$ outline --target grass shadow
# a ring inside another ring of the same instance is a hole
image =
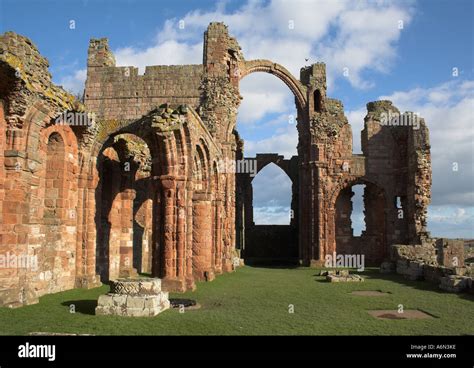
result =
[[[289,260],[273,259],[253,259],[244,259],[245,265],[251,267],[259,268],[278,269],[295,269],[300,267],[298,261]]]
[[[95,309],[97,305],[97,300],[73,300],[69,301],[66,301],[60,304],[62,304],[62,305],[70,308],[74,306],[75,313],[79,313],[89,315],[95,315]]]
[[[431,291],[440,294],[454,294],[443,290],[439,288],[438,284],[429,281],[423,280],[410,280],[406,278],[402,275],[395,273],[380,273],[378,269],[367,269],[361,274],[368,279],[394,281],[398,283],[403,284],[412,288],[425,291]],[[472,301],[474,301],[474,295],[465,292],[461,293],[455,293],[460,298]]]

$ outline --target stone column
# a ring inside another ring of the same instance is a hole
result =
[[[154,176],[152,181],[153,197],[152,221],[151,258],[151,272],[153,277],[162,278],[163,276],[163,243],[164,235],[162,230],[163,228],[163,220],[162,216],[163,212],[163,195],[160,181],[158,176]]]
[[[87,210],[86,205],[85,197],[86,187],[85,189],[86,184],[85,175],[78,175],[78,199],[76,215],[77,217],[77,223],[76,246],[76,266],[75,264],[76,272],[76,276],[75,287],[81,287],[83,283],[83,279],[85,275],[85,269],[82,268],[84,253],[82,245],[82,240],[85,236],[84,235],[86,228],[84,221],[84,215]]]
[[[212,269],[212,238],[211,215],[211,203],[210,194],[203,192],[195,192],[193,198],[193,272],[195,278],[199,280],[205,280],[210,281],[215,277]]]
[[[166,178],[161,181],[163,189],[163,205],[162,220],[164,224],[163,228],[164,232],[163,247],[163,270],[162,274],[164,278],[170,279],[174,279],[176,275],[175,258],[175,246],[174,242],[175,228],[175,203],[176,183],[174,178]]]
[[[186,182],[187,193],[186,204],[186,209],[185,207],[187,221],[186,222],[186,282],[186,290],[193,290],[196,288],[194,279],[193,270],[193,193],[194,193],[192,180]]]
[[[311,187],[312,209],[310,220],[312,225],[312,230],[310,236],[310,242],[308,245],[310,263],[317,266],[320,266],[324,264],[324,258],[328,249],[328,244],[335,242],[334,231],[334,226],[330,225],[331,220],[327,221],[332,216],[332,223],[334,223],[334,212],[331,214],[325,212],[330,211],[327,197],[329,194],[325,189],[322,182],[324,175],[324,163],[314,163],[311,168],[311,176],[313,184]]]
[[[176,264],[177,268],[176,273],[177,278],[184,281],[185,277],[186,249],[186,230],[185,226],[186,220],[186,192],[185,185],[184,181],[180,181],[177,186],[177,227],[176,246],[177,250],[176,259]]]
[[[119,277],[132,277],[137,275],[137,271],[133,267],[133,201],[136,194],[133,189],[126,189],[120,193],[121,199],[121,222],[120,245],[120,254]]]
[[[122,200],[120,190],[120,180],[116,180],[112,182],[111,188],[113,200],[108,215],[108,223],[110,223],[110,231],[108,239],[103,237],[102,236],[103,245],[107,251],[109,271],[108,278],[110,280],[115,279],[120,277],[120,268],[121,264],[120,259],[120,249],[122,238],[122,218],[121,214],[122,210]],[[108,209],[101,207],[101,212]]]
[[[314,168],[309,162],[301,162],[299,175],[300,179],[299,186],[299,202],[299,210],[300,212],[298,216],[300,222],[299,231],[299,255],[300,261],[303,265],[308,266],[310,265],[312,252],[312,247],[314,240],[315,226],[317,222],[317,216],[318,188],[315,177]]]
[[[95,215],[97,210],[95,198],[97,185],[98,185],[98,176],[88,176],[86,194],[86,205],[87,210],[86,214],[87,218],[86,223],[86,231],[87,233],[86,237],[87,241],[85,245],[85,253],[84,257],[86,280],[82,287],[92,288],[100,285],[100,277],[96,273],[96,256],[97,230],[95,220]]]
[[[92,288],[100,286],[100,276],[96,274],[96,250],[97,232],[95,220],[96,212],[96,199],[95,194],[98,182],[97,176],[83,174],[79,178],[79,182],[78,186],[80,195],[78,203],[78,212],[77,216],[78,226],[78,232],[76,260],[76,286],[84,288]]]
[[[222,273],[222,232],[221,228],[222,224],[221,218],[222,214],[222,200],[220,196],[214,200],[214,231],[213,233],[215,237],[214,242],[215,249],[214,260],[214,273],[218,274]]]
[[[151,264],[152,258],[151,254],[152,242],[152,225],[153,217],[152,219],[153,205],[153,200],[147,199],[143,204],[144,218],[144,229],[142,243],[142,250],[141,259],[142,268],[141,272],[145,272],[147,273],[151,272]],[[151,185],[147,186],[147,190],[152,190]]]

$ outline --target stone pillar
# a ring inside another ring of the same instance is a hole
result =
[[[210,194],[203,192],[195,192],[193,198],[193,272],[195,279],[200,280],[205,280],[210,281],[215,277],[212,269],[212,238],[211,215],[211,203]]]
[[[96,275],[96,260],[97,226],[95,222],[95,215],[97,210],[95,198],[96,190],[98,183],[98,176],[88,176],[87,180],[86,197],[86,205],[87,211],[85,216],[87,216],[86,223],[86,241],[85,248],[86,250],[83,259],[85,266],[85,274],[86,278],[84,281],[83,287],[92,288],[100,285],[99,275]]]
[[[186,211],[183,205],[186,201],[184,194],[184,184],[172,176],[165,176],[161,178],[162,191],[161,218],[160,220],[163,224],[163,236],[161,241],[162,245],[161,255],[162,259],[161,263],[162,267],[161,271],[163,286],[166,290],[171,291],[184,292],[186,289],[186,278],[184,274],[184,265],[186,257],[185,249],[186,229],[185,231]],[[179,196],[180,200],[176,200]]]
[[[147,273],[151,272],[151,263],[152,259],[151,255],[152,241],[152,223],[153,201],[150,199],[146,199],[142,206],[143,208],[143,223],[144,227],[142,241],[141,268],[141,272]],[[151,190],[151,186],[147,186],[147,190]]]
[[[235,178],[235,175],[231,173],[227,173],[225,176],[226,183],[224,211],[225,215],[223,227],[223,241],[222,262],[223,260],[222,268],[223,272],[228,272],[232,271],[231,251],[236,245],[231,243],[233,236],[232,232],[234,232],[234,238],[235,236],[235,202],[232,191],[234,187],[232,184]]]
[[[299,211],[298,217],[300,221],[299,232],[299,253],[300,263],[306,266],[316,263],[324,256],[322,252],[324,247],[325,236],[324,219],[320,216],[324,216],[324,211],[322,211],[324,203],[323,195],[320,191],[319,178],[318,171],[319,169],[315,161],[303,162],[300,164],[299,179]]]
[[[219,197],[214,200],[214,222],[213,220],[214,232],[213,231],[214,237],[214,270],[215,274],[222,274],[222,223],[221,219],[222,215],[222,199]]]
[[[110,233],[109,238],[103,238],[102,240],[108,252],[109,268],[109,272],[108,279],[111,280],[118,278],[120,273],[120,249],[122,238],[121,234],[122,230],[122,218],[121,214],[122,208],[122,199],[119,190],[121,184],[115,180],[112,184],[113,199],[108,216],[108,221],[110,224]],[[107,208],[101,208],[103,212]]]
[[[78,186],[79,192],[77,218],[78,228],[76,254],[76,287],[89,288],[97,287],[101,285],[99,275],[96,274],[96,250],[97,232],[95,220],[96,210],[96,200],[95,193],[98,181],[96,176],[80,175]]]
[[[133,201],[136,195],[134,189],[126,189],[120,193],[121,201],[121,214],[120,212],[121,220],[120,245],[120,254],[119,277],[132,277],[137,275],[137,271],[133,267]]]
[[[161,182],[157,176],[155,176],[152,181],[153,195],[153,207],[152,222],[151,259],[151,272],[153,277],[163,277],[163,243],[164,235],[162,230],[163,226],[163,220],[162,216],[163,212],[163,195],[161,186]]]
[[[163,264],[164,268],[162,273],[165,279],[174,279],[176,275],[175,256],[175,244],[174,240],[175,230],[175,203],[176,183],[174,179],[170,178],[166,178],[165,180],[162,180],[163,194],[163,213],[162,211],[163,218],[162,220],[164,224],[163,231],[164,229],[163,250]]]
[[[298,243],[299,249],[299,260],[302,265],[307,265],[308,260],[307,253],[308,235],[310,230],[308,223],[309,214],[308,207],[308,198],[307,187],[305,190],[305,184],[308,183],[308,174],[307,169],[308,165],[302,160],[299,165],[299,176],[300,180],[298,184],[299,197],[299,201],[300,201],[298,210],[299,226],[299,239]],[[302,200],[306,197],[306,201]],[[301,153],[298,155],[301,157]]]
[[[186,271],[186,278],[185,276],[186,288],[188,290],[193,290],[196,288],[194,279],[193,270],[193,192],[194,194],[193,185],[193,181],[189,180],[186,184],[187,194],[185,211],[186,211]]]
[[[185,228],[186,220],[186,190],[184,181],[180,181],[177,186],[177,223],[176,227],[177,231],[176,242],[176,246],[177,250],[176,255],[176,264],[177,268],[176,273],[176,277],[180,280],[184,281],[185,277],[186,269],[186,226]]]

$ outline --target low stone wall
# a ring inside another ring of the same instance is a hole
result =
[[[465,263],[467,259],[469,263],[473,263],[474,265],[474,240],[465,240],[464,243],[464,249],[465,257],[464,255]]]
[[[441,282],[439,286],[442,289],[449,292],[453,292],[458,293],[458,292],[467,291],[473,294],[474,286],[474,279],[471,277],[453,275],[441,278]]]
[[[435,238],[427,240],[421,244],[396,244],[391,246],[391,259],[405,258],[424,262],[422,263],[440,265],[450,267],[463,267],[465,258],[464,249],[464,241],[459,239]]]
[[[391,257],[396,273],[400,274],[412,281],[419,280],[423,280],[438,284],[441,289],[450,292],[460,292],[464,291],[474,293],[474,286],[471,268],[462,266],[457,267],[453,266],[452,259],[463,259],[463,243],[458,240],[444,239],[437,239],[432,242],[426,243],[422,245],[392,245],[391,250]],[[391,268],[384,264],[381,267],[381,273]],[[464,266],[464,261],[460,263]],[[440,263],[440,262],[448,264],[446,265]]]
[[[430,243],[426,244],[417,244],[413,245],[397,244],[391,246],[391,259],[394,260],[403,259],[418,260],[428,264],[438,264],[437,260],[436,249],[433,244]]]

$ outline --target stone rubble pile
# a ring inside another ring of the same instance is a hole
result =
[[[365,280],[362,276],[349,273],[349,270],[324,270],[322,271],[321,271],[320,275],[326,276],[326,280],[330,282],[362,282]]]

